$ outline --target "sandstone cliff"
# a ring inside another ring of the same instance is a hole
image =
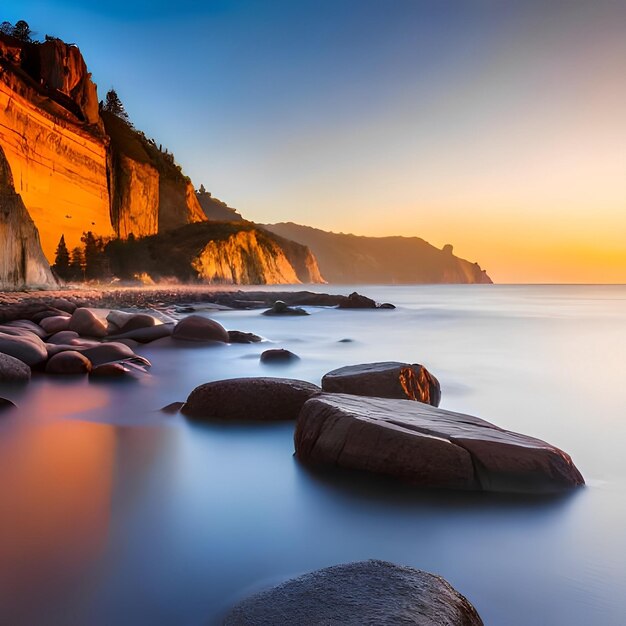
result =
[[[314,257],[306,247],[286,240],[256,227],[253,223],[204,222],[187,225],[178,229],[132,241],[116,243],[110,266],[116,273],[121,274],[116,265],[117,259],[132,259],[132,272],[138,274],[146,273],[154,280],[171,279],[189,282],[240,284],[290,284],[323,282]]]
[[[171,155],[159,149],[155,143],[114,115],[103,110],[101,114],[110,142],[111,207],[112,221],[117,235],[124,238],[131,233],[139,237],[177,228],[189,223],[206,221],[206,217],[198,201],[192,183],[175,163]]]
[[[54,286],[56,282],[41,248],[38,232],[19,195],[15,192],[11,171],[3,150],[0,145],[0,290],[19,289],[25,286]]]
[[[333,233],[291,223],[282,223],[264,226],[267,230],[308,246],[317,259],[322,274],[330,283],[359,284],[407,284],[430,283],[492,283],[491,279],[480,266],[453,255],[451,246],[445,246],[443,251],[416,237],[368,237]]]
[[[0,142],[13,171],[16,187],[40,233],[43,250],[49,261],[53,261],[58,241],[63,234],[69,249],[79,245],[82,234],[88,231],[100,236],[144,236],[206,219],[190,181],[175,164],[172,157],[120,119],[99,110],[97,91],[78,48],[54,38],[42,43],[28,43],[0,34]]]
[[[70,247],[79,245],[82,232],[90,230],[106,236],[113,234],[110,220],[109,197],[107,178],[107,141],[99,121],[96,91],[78,49],[56,40],[40,44],[28,44],[0,35],[0,143],[13,172],[16,188],[40,232],[42,245],[47,258],[51,261],[62,233]]]

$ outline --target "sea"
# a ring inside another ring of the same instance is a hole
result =
[[[150,374],[129,381],[105,382],[36,376],[26,389],[0,388],[0,395],[12,399],[19,408],[0,419],[0,625],[170,626],[217,624],[230,606],[250,594],[317,568],[364,559],[381,559],[442,575],[474,604],[487,626],[623,626],[626,622],[626,286],[574,286],[441,285],[435,286],[359,286],[358,292],[397,306],[396,310],[343,310],[309,307],[309,317],[265,317],[258,311],[202,311],[228,328],[257,333],[268,340],[260,344],[211,346],[145,346],[138,351],[153,363]],[[528,496],[421,490],[367,476],[312,473],[293,457],[293,423],[246,424],[190,423],[182,416],[161,413],[160,407],[184,399],[198,384],[225,378],[263,376],[297,378],[319,384],[324,373],[341,366],[387,360],[424,364],[442,385],[442,408],[476,415],[502,427],[543,439],[569,452],[588,485],[561,496]],[[270,347],[288,348],[301,358],[288,365],[261,365],[258,355]],[[319,290],[348,294],[352,286],[325,286]]]

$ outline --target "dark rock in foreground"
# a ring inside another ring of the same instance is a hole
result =
[[[294,353],[285,349],[270,349],[263,352],[260,357],[260,362],[267,364],[283,364],[292,362],[300,359],[301,358]]]
[[[363,364],[339,368],[328,373],[322,379],[323,391],[386,398],[410,399],[438,406],[441,398],[441,392],[438,380],[424,367],[418,364],[408,364],[397,362],[378,362],[380,363]]]
[[[25,383],[29,381],[31,377],[31,368],[18,358],[0,352],[0,382],[17,383]]]
[[[262,421],[295,420],[305,402],[312,396],[321,391],[319,387],[305,381],[288,379],[259,377],[231,379],[207,383],[198,387],[192,391],[181,411],[185,415],[197,419],[211,419],[241,421]]]
[[[287,305],[284,301],[277,300],[270,309],[263,312],[263,315],[270,316],[305,316],[310,314],[303,309],[299,307],[291,307]]]
[[[481,626],[483,622],[470,602],[441,577],[423,571],[386,562],[372,560],[329,567],[306,574],[244,600],[230,611],[223,622],[224,626],[326,626],[330,625],[353,626],[394,626],[403,625],[426,626]]]
[[[178,340],[201,342],[208,342],[213,341],[217,342],[228,343],[229,339],[228,333],[221,324],[213,320],[197,315],[190,315],[177,323],[173,330],[172,337]]]
[[[80,352],[70,350],[61,352],[51,357],[46,364],[45,370],[47,374],[62,375],[82,375],[90,373],[92,369],[92,362]]]
[[[387,475],[420,487],[529,493],[554,492],[584,484],[583,478],[567,454],[544,441],[502,429],[479,418],[432,407],[423,403],[401,400],[363,397],[341,394],[322,394],[307,401],[299,415],[294,436],[296,455],[303,463],[320,466],[335,466]]]

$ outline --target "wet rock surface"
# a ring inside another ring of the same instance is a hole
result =
[[[300,380],[260,377],[231,379],[207,383],[198,387],[192,391],[181,411],[184,415],[196,419],[210,419],[240,421],[264,421],[295,420],[305,402],[315,394],[321,391],[316,385]]]
[[[0,353],[0,382],[15,383],[25,383],[29,381],[31,377],[31,368],[19,359],[4,353]]]
[[[229,339],[228,333],[221,324],[213,320],[197,315],[191,315],[182,319],[174,328],[172,333],[172,337],[177,340],[199,342],[215,342],[228,343]]]
[[[503,429],[476,417],[440,409],[418,402],[338,394],[323,394],[307,400],[298,418],[294,438],[297,457],[305,464],[346,468],[387,475],[420,487],[529,493],[550,493],[585,484],[583,477],[565,452],[541,440]]]
[[[372,560],[333,566],[306,574],[244,600],[230,611],[223,622],[225,626],[324,626],[337,624],[343,626],[397,626],[401,624],[419,626],[482,626],[483,622],[470,602],[441,577],[419,570],[382,561]]]
[[[419,364],[410,364],[398,362],[379,362],[342,367],[327,373],[322,379],[322,387],[324,391],[336,393],[344,393],[367,396],[415,400],[436,406],[440,404],[441,392],[439,381],[425,367]]]

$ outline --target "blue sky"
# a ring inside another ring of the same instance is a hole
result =
[[[186,173],[251,219],[262,221],[296,221],[334,230],[360,233],[418,235],[438,245],[453,243],[458,254],[479,261],[501,280],[566,280],[575,259],[568,256],[586,249],[577,280],[626,280],[625,221],[620,217],[626,210],[624,143],[626,139],[626,3],[607,1],[365,0],[119,2],[93,3],[70,0],[4,0],[2,19],[26,19],[41,38],[47,32],[79,45],[102,95],[114,85],[136,126],[173,151]],[[528,256],[544,260],[530,269]]]

